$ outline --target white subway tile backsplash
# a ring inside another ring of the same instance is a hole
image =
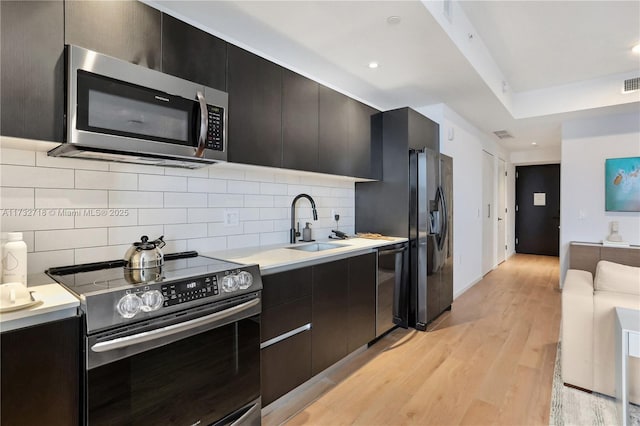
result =
[[[296,217],[300,223],[310,222],[313,237],[323,239],[336,227],[330,212],[335,208],[341,216],[340,230],[353,233],[355,197],[354,183],[348,179],[273,169],[222,163],[196,170],[190,170],[100,162],[67,158],[46,157],[46,153],[1,149],[0,212],[1,231],[22,231],[29,251],[29,272],[40,272],[49,267],[121,258],[131,244],[145,234],[154,239],[165,235],[165,253],[193,250],[203,253],[226,249],[287,243],[289,239],[290,207],[295,194],[306,193],[312,195],[318,208],[319,221],[313,221],[310,203],[303,199],[297,204]],[[224,212],[230,209],[238,212],[239,224],[225,227]]]
[[[27,254],[27,269],[29,274],[41,273],[52,267],[65,266],[76,264],[74,257],[74,250],[54,250],[56,251],[35,252]]]
[[[2,148],[0,151],[0,164],[24,165],[27,166],[35,166],[35,155],[36,153],[29,151],[10,149],[6,148]]]
[[[22,208],[25,209],[34,208],[34,188],[22,188],[0,187],[0,208],[4,209],[18,209]],[[4,216],[4,212],[0,212],[0,220]]]
[[[40,231],[35,231],[35,247],[36,251],[46,251],[77,248],[80,247],[91,247],[107,245],[107,228],[94,228],[92,229],[80,229],[62,230]]]
[[[77,264],[89,263],[109,260],[122,259],[124,255],[130,246],[130,244],[125,244],[123,245],[108,246],[85,248],[78,248],[74,250],[75,262]]]
[[[259,245],[260,239],[260,235],[256,233],[257,234],[249,234],[230,236],[227,239],[227,249],[233,249],[251,247],[255,247]]]
[[[201,254],[204,254],[208,252],[222,250],[226,249],[227,245],[227,237],[210,237],[206,238],[191,239],[187,240],[187,250],[193,250],[197,251]]]
[[[29,187],[52,188],[74,188],[74,170],[34,167],[10,165],[2,165],[0,173],[0,182],[2,186],[15,187]]]
[[[156,175],[140,174],[138,177],[138,189],[142,191],[152,191],[175,192],[187,192],[187,178],[178,176],[160,176]]]
[[[274,207],[274,197],[267,195],[244,195],[244,207]]]
[[[257,233],[266,232],[270,232],[274,231],[274,221],[268,220],[263,221],[244,221],[244,233],[250,234]]]
[[[160,192],[121,191],[108,191],[108,208],[159,208],[163,207],[164,201],[164,194]]]
[[[203,238],[208,236],[208,229],[206,224],[193,223],[195,224],[186,224],[168,225],[164,225],[164,233],[165,239],[170,240],[175,240],[195,238]]]
[[[259,185],[254,182],[238,181],[234,181],[230,180],[227,184],[227,192],[233,194],[259,194],[260,190],[259,189]]]
[[[108,207],[108,192],[104,190],[87,190],[65,189],[53,189],[35,188],[35,208],[66,208],[70,209],[79,208],[104,208]]]
[[[187,213],[188,217],[188,223],[199,223],[216,222],[220,222],[224,220],[223,213],[224,215],[224,208],[189,208]]]
[[[164,234],[164,225],[148,225],[146,226],[113,227],[108,229],[108,245],[112,245],[131,244],[137,241],[139,241],[141,236],[145,235],[153,240]]]
[[[131,173],[122,173],[98,171],[75,170],[75,187],[81,189],[102,189],[125,190],[138,190],[138,175]]]
[[[172,224],[187,223],[187,209],[171,209],[168,208],[164,209],[140,209],[138,212],[138,224],[141,225],[168,224]]]
[[[60,157],[49,157],[46,152],[36,152],[36,166],[41,167],[61,168],[68,169],[82,169],[104,171],[109,170],[108,163],[101,161],[79,159]]]
[[[287,195],[287,185],[279,183],[260,183],[260,193],[266,195]]]
[[[107,209],[81,209],[75,217],[75,228],[89,228],[105,226],[107,227],[126,226],[138,225],[138,211],[135,209],[123,209],[125,208],[115,209],[109,208]]]
[[[74,227],[74,217],[61,215],[57,213],[64,214],[64,212],[59,212],[55,210],[50,211],[46,209],[34,209],[23,212],[10,212],[10,215],[6,215],[7,211],[3,211],[3,216],[1,218],[1,231],[9,232],[16,231],[40,230],[59,229],[69,229]]]
[[[200,178],[188,178],[188,191],[191,192],[221,193],[225,193],[227,190],[227,181],[223,180],[216,179]]]
[[[208,203],[207,193],[191,193],[169,192],[164,194],[164,207],[207,207]]]
[[[208,223],[208,234],[210,237],[214,237],[244,234],[243,226],[243,222],[236,226],[228,226],[223,223]]]
[[[280,231],[282,232],[278,232],[262,233],[260,235],[260,246],[265,246],[277,244],[285,244],[289,242],[289,233],[285,231]]]
[[[244,195],[240,194],[217,194],[208,194],[208,207],[244,207]]]

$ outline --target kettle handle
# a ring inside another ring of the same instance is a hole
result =
[[[164,236],[160,236],[159,238],[152,242],[156,245],[156,247],[161,249],[162,248],[166,245],[166,242],[163,240]]]

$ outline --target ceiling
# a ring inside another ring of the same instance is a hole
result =
[[[501,144],[508,152],[558,147],[560,143],[560,124],[567,119],[632,111],[640,114],[640,92],[622,94],[621,89],[624,78],[640,77],[640,56],[631,52],[632,46],[640,41],[640,1],[423,1],[415,0],[393,1],[378,0],[340,1],[179,1],[147,0],[149,4],[198,27],[382,110],[408,106],[416,108],[443,103]],[[505,129],[515,137],[499,141],[491,132]],[[378,69],[368,68],[371,61],[379,62]],[[390,16],[400,17],[399,22],[387,21]]]

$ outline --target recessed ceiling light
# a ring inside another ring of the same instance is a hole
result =
[[[373,61],[368,64],[369,68],[373,69],[378,68],[379,64],[377,62]]]
[[[397,16],[389,16],[387,19],[387,23],[390,25],[395,25],[400,23],[401,21],[401,17]]]
[[[532,142],[531,145],[535,146],[539,145],[535,142]]]
[[[640,54],[640,43],[639,43],[634,46],[633,45],[632,51],[633,53]]]

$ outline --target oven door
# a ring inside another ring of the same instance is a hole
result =
[[[87,425],[203,425],[260,424],[260,299],[257,293],[250,297],[242,297],[145,322],[133,328],[118,329],[87,337]]]

